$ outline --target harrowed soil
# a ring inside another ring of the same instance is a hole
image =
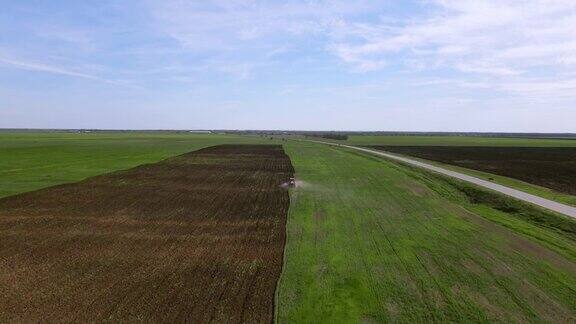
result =
[[[203,149],[155,163],[91,178],[77,183],[62,185],[0,199],[0,322],[34,322],[139,321],[162,322],[186,321],[194,322],[272,322],[274,308],[274,292],[282,267],[286,217],[289,205],[288,191],[282,187],[295,173],[290,160],[280,145],[220,145]]]

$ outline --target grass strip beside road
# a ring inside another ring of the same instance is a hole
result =
[[[576,207],[576,196],[554,190],[520,180],[501,175],[496,174],[472,169],[461,166],[446,163],[423,158],[417,156],[388,151],[384,148],[370,146],[366,146],[366,148],[380,150],[422,162],[430,164],[450,170],[462,173],[509,187],[551,200]],[[554,166],[550,165],[550,169],[553,170]],[[509,162],[513,164],[514,160]]]
[[[410,158],[435,165],[444,168],[473,176],[522,191],[551,200],[576,207],[576,196],[561,193],[550,189],[511,178],[494,174],[466,168],[429,160],[422,159],[410,156]]]

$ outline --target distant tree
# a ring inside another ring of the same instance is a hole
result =
[[[326,138],[326,139],[341,140],[345,141],[348,140],[348,135],[346,134],[327,133],[326,133],[322,134],[320,134],[319,137]]]

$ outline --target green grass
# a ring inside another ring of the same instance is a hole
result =
[[[0,197],[7,196],[64,183],[77,181],[95,175],[136,166],[141,164],[155,162],[165,158],[208,146],[225,143],[249,143],[263,140],[255,138],[222,135],[200,134],[140,133],[126,133],[116,132],[83,134],[36,132],[0,132]]]
[[[495,182],[496,183],[513,188],[538,196],[572,206],[576,206],[576,196],[565,194],[543,187],[524,182],[523,181],[501,176],[479,171],[464,168],[460,168],[451,166],[454,170],[461,169],[460,171],[464,173]]]
[[[404,166],[400,168],[408,175],[419,182],[424,184],[442,197],[454,203],[465,207],[469,210],[475,211],[483,217],[508,228],[548,247],[558,253],[564,255],[569,259],[576,262],[576,249],[573,248],[573,244],[576,240],[576,222],[572,218],[543,209],[484,188],[479,187],[466,182],[429,172],[425,172],[412,166]]]
[[[576,139],[539,139],[491,137],[442,136],[350,136],[346,144],[359,146],[370,145],[424,146],[499,146],[522,147],[571,147],[576,146]],[[426,162],[487,180],[503,185],[566,204],[576,206],[576,196],[561,193],[553,190],[514,179],[489,173],[446,164],[434,161],[425,160]],[[418,159],[414,157],[409,158]]]
[[[350,136],[347,142],[334,141],[359,146],[382,145],[411,146],[498,146],[521,147],[571,147],[576,146],[576,139],[539,139],[491,137],[451,136],[357,136]],[[410,155],[410,158],[423,161],[449,169],[467,174],[520,190],[565,204],[576,206],[576,196],[566,194],[511,178],[480,171],[470,169],[446,164],[434,161],[419,159]]]
[[[519,180],[507,177],[485,172],[452,165],[430,160],[423,159],[412,156],[405,156],[412,159],[421,161],[447,169],[459,172],[480,178],[489,181],[513,188],[535,195],[569,205],[576,206],[576,196],[558,192],[551,189],[532,184]],[[393,153],[399,155],[401,154]]]
[[[368,135],[364,136],[352,135],[345,143],[352,145],[381,145],[418,146],[422,145],[439,146],[518,146],[541,147],[571,147],[576,146],[576,139],[552,139],[530,138],[515,138],[493,137],[454,136],[372,136]]]
[[[290,143],[285,146],[295,167],[297,176],[304,183],[291,192],[291,204],[287,228],[288,239],[285,254],[285,265],[277,293],[277,320],[282,323],[303,322],[383,322],[388,321],[411,322],[487,322],[492,321],[509,322],[568,321],[576,316],[576,243],[567,235],[522,217],[526,206],[520,205],[520,216],[504,212],[488,201],[473,201],[453,184],[421,171],[394,164],[376,157],[311,143]]]

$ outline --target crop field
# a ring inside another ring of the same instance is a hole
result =
[[[572,195],[576,195],[576,148],[566,147],[562,148],[554,147],[483,147],[429,146],[376,146],[375,148],[416,157],[496,174],[517,179]]]
[[[171,156],[213,145],[232,143],[241,144],[257,143],[258,139],[244,137],[215,134],[160,133],[114,132],[87,133],[25,132],[0,132],[0,198],[24,192],[54,185],[77,181],[93,176],[108,172],[130,168],[145,163],[152,163]]]
[[[423,136],[418,135],[412,136],[390,136],[352,135],[346,142],[346,144],[353,145],[372,145],[395,146],[509,146],[532,147],[576,147],[576,138],[524,138],[502,137],[461,136]]]
[[[288,191],[282,186],[294,174],[291,162],[280,145],[220,145],[177,156],[155,163],[94,177],[75,183],[61,185],[0,199],[0,322],[91,322],[95,321],[198,322],[270,322],[273,316],[275,287],[282,267],[286,215],[289,205]]]
[[[309,143],[290,143],[284,146],[294,165],[299,185],[292,193],[287,229],[286,259],[278,290],[277,320],[282,323],[307,322],[488,322],[572,322],[576,317],[576,227],[573,221],[479,190],[474,190],[461,183],[447,181],[437,176],[360,153]]]
[[[92,321],[203,322],[257,322],[261,323],[340,322],[572,322],[576,320],[576,222],[566,218],[466,184],[355,151],[313,143],[227,135],[136,133],[66,134],[0,134],[0,208],[0,322],[88,322]],[[298,186],[287,190],[284,184],[295,173]]]

